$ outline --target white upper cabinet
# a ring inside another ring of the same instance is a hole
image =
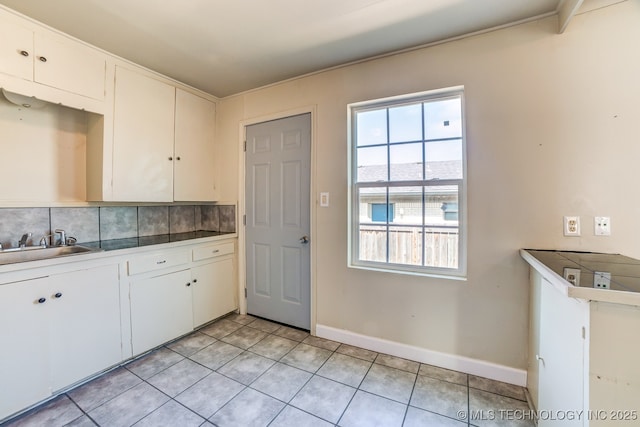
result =
[[[33,31],[25,27],[13,23],[5,18],[0,13],[0,40],[3,40],[0,44],[0,72],[28,80],[33,80],[33,59],[34,55],[33,36]]]
[[[168,84],[122,67],[116,67],[113,137],[113,201],[153,202],[173,202],[173,191],[175,88]]]
[[[178,88],[176,94],[175,125],[175,155],[174,178],[174,201],[215,201],[215,174],[213,164],[214,159],[215,115],[215,104],[201,97],[194,95]]]
[[[116,66],[114,108],[112,179],[112,201],[153,202],[194,201],[215,201],[214,168],[215,104],[203,98],[182,90],[142,73]]]
[[[44,36],[36,32],[35,37],[34,81],[53,87],[58,88],[77,94],[100,100],[105,99],[105,84],[106,62],[105,56],[91,48],[60,37],[49,35]]]
[[[11,91],[53,102],[59,102],[77,108],[82,108],[81,102],[72,100],[66,103],[64,98],[49,89],[56,89],[101,101],[105,100],[106,55],[99,51],[74,40],[45,29],[33,30],[25,21],[22,25],[20,21],[0,10],[0,73],[17,78],[12,81],[3,77],[1,86]],[[91,110],[92,103],[86,105]],[[43,85],[49,88],[43,88],[38,85]]]

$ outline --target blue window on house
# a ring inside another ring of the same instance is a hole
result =
[[[373,222],[382,222],[386,223],[388,217],[388,222],[393,222],[394,218],[394,204],[390,204],[388,205],[384,203],[372,203],[371,206],[371,217]],[[388,208],[388,216],[387,213],[387,206]]]
[[[458,219],[458,203],[456,203],[444,202],[441,209],[443,210],[444,218],[446,220],[453,221],[457,221]]]

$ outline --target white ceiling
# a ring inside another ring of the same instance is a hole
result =
[[[221,97],[333,66],[470,33],[555,12],[563,0],[161,0],[0,0],[2,4],[94,45],[214,95]]]

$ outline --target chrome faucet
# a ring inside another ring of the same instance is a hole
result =
[[[60,235],[59,244],[59,246],[66,246],[67,243],[66,234],[65,230],[61,229],[55,229],[54,233]]]
[[[40,239],[39,244],[42,248],[46,248],[50,246],[50,238],[53,236],[50,234],[46,234],[48,235],[45,235]]]
[[[19,241],[19,247],[21,248],[25,248],[28,240],[30,236],[31,238],[32,233],[29,232],[22,235],[21,239]]]

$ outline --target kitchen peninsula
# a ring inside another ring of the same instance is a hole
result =
[[[616,418],[625,421],[630,425],[637,422],[640,412],[640,341],[636,338],[640,327],[640,261],[622,255],[595,253],[521,249],[520,254],[530,265],[530,324],[528,378],[527,385],[535,407],[540,411],[585,411],[584,415],[573,420],[566,420],[564,425],[582,425],[599,426],[619,422]],[[545,426],[545,420],[538,425]]]

